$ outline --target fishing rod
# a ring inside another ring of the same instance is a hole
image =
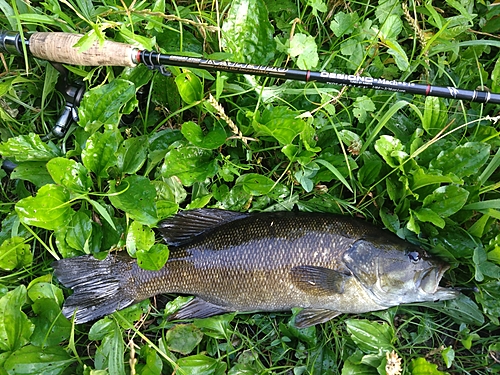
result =
[[[34,32],[25,42],[30,52],[34,57],[60,63],[87,66],[116,66],[133,67],[141,64],[167,75],[166,66],[188,67],[216,71],[263,76],[309,82],[315,82],[414,94],[463,100],[475,102],[500,104],[500,94],[477,90],[468,90],[451,87],[445,87],[383,79],[379,79],[365,76],[319,71],[302,70],[209,59],[165,54],[144,50],[140,50],[128,44],[111,41],[96,42],[86,51],[79,52],[78,48],[74,46],[83,35],[59,32]],[[0,52],[23,54],[23,41],[19,33],[11,31],[0,31]]]

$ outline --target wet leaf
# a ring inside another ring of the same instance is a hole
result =
[[[198,354],[196,355],[181,358],[176,362],[182,370],[186,375],[211,375],[215,373],[219,365],[219,361],[215,359],[202,354]]]
[[[17,179],[29,181],[39,188],[44,185],[54,183],[52,178],[47,170],[46,166],[46,162],[30,161],[32,162],[24,162],[18,163],[16,167],[11,174],[11,179]]]
[[[154,186],[149,179],[143,176],[134,175],[124,178],[118,185],[115,180],[110,182],[110,194],[109,198],[113,206],[126,212],[131,218],[144,225],[152,225],[157,222],[157,218],[155,201],[156,193]]]
[[[223,47],[232,54],[232,61],[242,62],[265,65],[273,58],[275,49],[275,44],[273,36],[274,29],[270,21],[266,5],[264,0],[237,0],[231,2],[231,6],[222,27],[222,37]]]
[[[169,350],[186,355],[192,352],[196,346],[200,343],[203,337],[203,334],[200,329],[196,327],[192,324],[178,324],[172,328],[167,331],[166,336],[166,343]]]
[[[81,164],[73,160],[60,157],[49,160],[47,164],[47,169],[55,183],[67,187],[69,190],[79,192],[86,192],[92,187],[92,181],[88,173],[88,170]]]
[[[107,129],[102,133],[96,132],[89,137],[86,143],[85,149],[82,152],[82,161],[87,169],[95,173],[97,177],[104,178],[108,176],[108,168],[116,165],[118,161],[116,154],[115,154],[122,139],[120,133],[116,131]]]
[[[119,171],[123,174],[134,174],[140,169],[146,160],[148,147],[147,136],[140,136],[138,137],[134,137],[124,140],[120,145],[116,153],[117,160],[116,164]]]
[[[147,250],[138,249],[136,254],[137,256],[137,261],[140,267],[147,270],[160,270],[164,266],[168,259],[169,253],[169,249],[167,245],[161,244],[155,244]]]
[[[51,273],[40,277],[39,277],[30,282],[27,290],[29,299],[34,302],[39,299],[53,299],[60,307],[65,299],[64,298],[62,290],[55,285],[51,283],[52,277]]]
[[[137,102],[135,95],[135,85],[129,81],[121,79],[114,79],[111,83],[99,86],[91,89],[86,92],[78,109],[79,119],[78,124],[90,133],[94,133],[102,126],[106,124],[116,127],[119,123],[121,115],[121,109],[131,100]]]
[[[21,285],[6,294],[0,298],[0,350],[5,351],[15,351],[28,343],[33,331],[34,326],[21,309],[26,302],[27,298],[27,293],[25,285]]]
[[[53,158],[61,155],[60,149],[51,142],[46,143],[41,140],[38,134],[31,133],[27,135],[18,135],[20,136],[10,138],[5,142],[0,143],[0,154],[2,154],[3,158],[10,158],[14,159],[18,162],[29,161],[47,161]]]
[[[9,374],[28,375],[36,374],[43,375],[57,375],[63,373],[64,370],[75,361],[61,346],[53,346],[45,348],[41,348],[33,345],[28,345],[16,351],[9,356],[5,363],[5,368]]]
[[[16,204],[16,210],[22,222],[26,224],[35,226],[51,230],[56,230],[64,227],[70,220],[74,212],[71,208],[69,203],[70,197],[69,193],[63,186],[49,184],[42,186],[35,197],[28,197],[21,200]]]
[[[422,206],[430,209],[442,217],[447,217],[459,211],[465,204],[469,195],[468,191],[456,185],[447,185],[438,188],[425,198]]]
[[[148,251],[153,245],[155,241],[155,235],[152,229],[146,226],[134,221],[129,227],[126,239],[127,251],[133,258],[138,250]]]
[[[38,315],[32,318],[35,328],[31,337],[31,344],[41,348],[45,348],[49,346],[56,346],[69,338],[72,324],[68,319],[63,316],[60,306],[52,299],[44,298],[36,299],[32,306],[34,313]]]
[[[75,249],[86,253],[90,253],[89,246],[89,241],[92,234],[92,222],[89,216],[84,212],[80,210],[73,215],[66,230],[66,241],[68,245]]]
[[[193,146],[183,146],[176,149],[171,150],[166,154],[162,171],[163,177],[170,177],[175,176],[180,179],[183,185],[190,186],[196,182],[201,182],[213,176],[217,173],[217,165],[214,159],[211,151],[206,150]]]
[[[236,186],[242,186],[243,190],[249,194],[256,196],[265,195],[269,193],[272,190],[275,183],[269,178],[265,176],[254,173],[250,173],[240,176],[236,181]]]
[[[201,127],[192,121],[189,121],[182,124],[182,133],[186,138],[189,142],[198,147],[206,149],[216,149],[223,145],[226,141],[227,135],[223,127],[217,124],[205,135]]]
[[[478,173],[480,169],[486,162],[490,154],[490,145],[486,143],[474,142],[469,142],[464,144],[441,152],[436,159],[431,161],[430,166],[433,169],[440,170],[444,172],[451,173],[459,177],[466,177]]]
[[[363,352],[368,353],[378,353],[379,350],[388,351],[393,350],[392,342],[394,338],[394,333],[392,328],[386,323],[370,322],[372,321],[364,320],[348,319],[346,322],[346,327],[352,339]]]
[[[202,100],[203,96],[203,89],[202,84],[199,78],[194,74],[190,72],[186,72],[179,75],[175,78],[175,82],[179,91],[182,100],[188,104],[193,104]]]
[[[16,268],[27,266],[31,264],[33,260],[33,255],[30,250],[30,245],[25,243],[24,238],[18,236],[6,239],[0,246],[0,269],[7,271],[10,271]]]

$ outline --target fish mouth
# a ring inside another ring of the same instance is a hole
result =
[[[442,300],[453,299],[460,293],[456,290],[439,286],[439,284],[445,272],[450,268],[449,265],[439,265],[431,268],[424,273],[421,278],[418,287],[422,292],[428,295],[433,295],[434,300]]]

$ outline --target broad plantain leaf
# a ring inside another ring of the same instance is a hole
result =
[[[86,143],[85,149],[82,152],[82,159],[83,163],[87,169],[95,173],[100,178],[106,178],[108,175],[107,169],[116,165],[118,161],[116,154],[115,154],[122,139],[120,133],[114,130],[107,129],[102,133],[96,132],[89,137]]]
[[[127,177],[118,183],[115,181],[110,181],[110,194],[109,199],[115,207],[124,211],[133,219],[142,224],[149,225],[154,225],[157,221],[156,206],[155,202],[156,192],[154,186],[149,179],[143,176],[133,175]]]
[[[92,185],[92,181],[86,168],[81,164],[73,160],[60,157],[49,160],[47,164],[47,169],[55,183],[67,187],[70,191],[85,192],[89,190]]]
[[[30,133],[27,135],[20,135],[16,137],[10,138],[7,141],[0,144],[0,153],[5,158],[12,158],[19,162],[28,161],[47,161],[53,158],[61,155],[61,151],[52,142],[44,143],[38,134]]]
[[[234,61],[265,65],[274,57],[275,43],[273,37],[274,29],[270,21],[267,9],[264,0],[236,0],[231,2],[231,7],[225,20],[222,27],[222,41],[225,49],[232,53]]]
[[[34,374],[43,375],[59,375],[70,365],[75,361],[65,350],[63,347],[57,346],[51,346],[46,348],[42,348],[32,345],[28,345],[12,353],[5,363],[5,368],[9,374],[28,375]]]
[[[114,79],[111,83],[96,87],[86,92],[78,109],[79,119],[79,125],[85,128],[86,131],[93,133],[105,124],[115,126],[119,124],[121,115],[120,111],[131,100],[137,102],[135,95],[135,85],[129,81],[121,79]]]
[[[28,225],[32,225],[46,229],[55,230],[65,227],[70,220],[74,212],[71,208],[69,203],[70,195],[66,188],[58,185],[49,184],[42,186],[35,197],[29,197],[22,199],[16,204],[15,208],[22,222]]]
[[[25,285],[21,285],[0,298],[0,350],[5,351],[14,351],[27,344],[33,332],[34,326],[21,309],[26,302],[27,298],[27,291]]]
[[[26,266],[31,264],[33,260],[33,255],[30,250],[30,245],[23,242],[25,242],[24,238],[18,236],[6,239],[0,246],[0,269],[7,271],[10,271],[16,268]]]

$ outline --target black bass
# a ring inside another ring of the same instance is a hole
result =
[[[89,255],[61,260],[54,263],[55,275],[63,285],[73,289],[74,293],[65,300],[63,314],[70,319],[74,314],[76,323],[88,322],[145,299],[163,293],[176,293],[196,296],[172,317],[176,319],[200,318],[228,312],[282,311],[297,307],[303,308],[296,318],[297,327],[305,327],[324,322],[342,313],[360,313],[385,309],[404,303],[454,299],[458,294],[456,290],[440,287],[439,283],[448,266],[428,258],[424,251],[390,233],[357,219],[332,214],[283,212],[267,213],[243,213],[213,209],[199,209],[180,213],[160,223],[159,230],[170,248],[170,258],[160,271],[148,271],[140,268],[134,259],[123,253],[111,254],[102,262]]]

